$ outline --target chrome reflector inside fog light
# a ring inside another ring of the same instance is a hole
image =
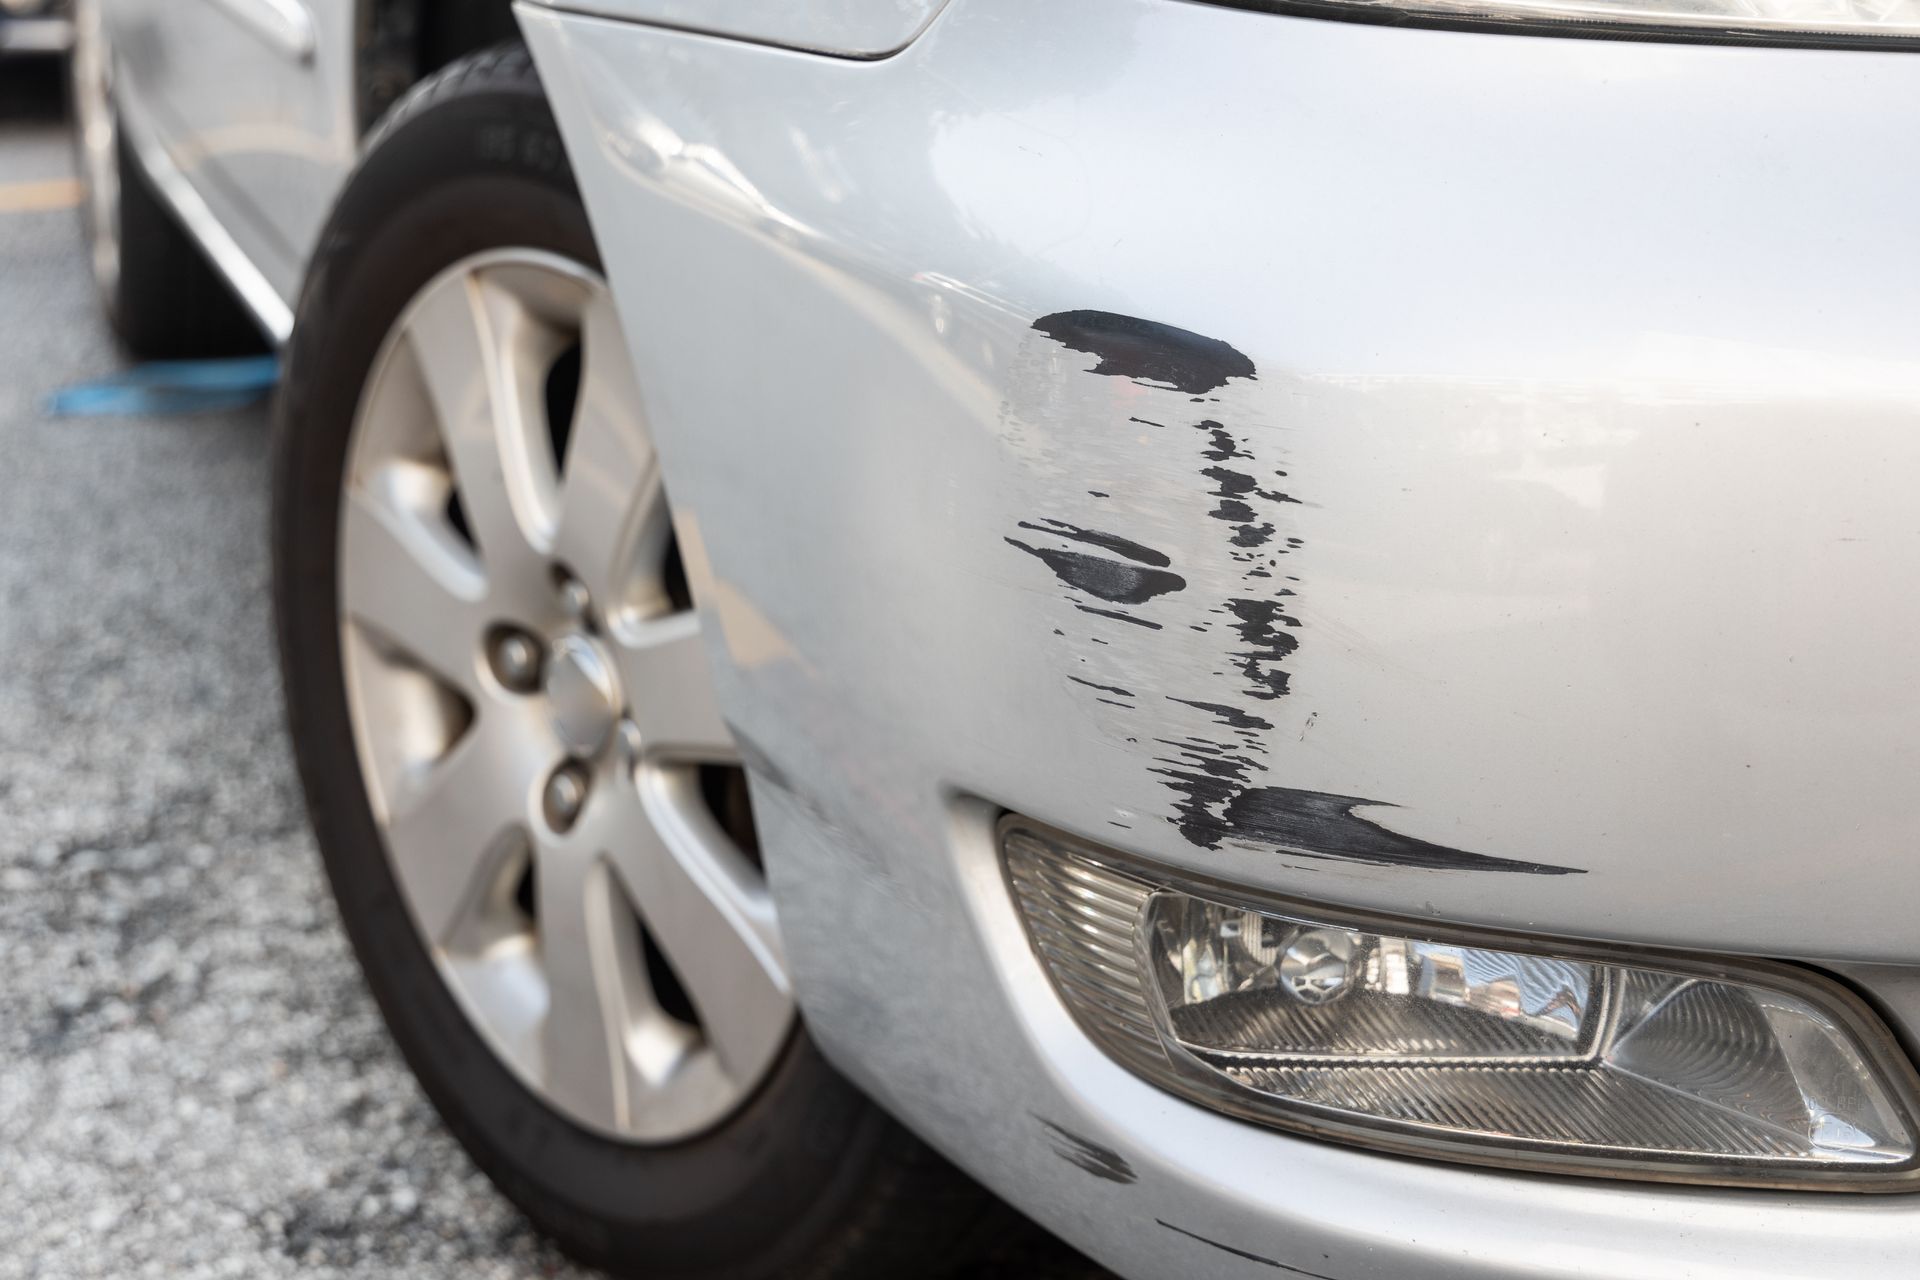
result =
[[[1325,909],[1245,901],[1218,887],[1176,886],[1105,851],[1020,819],[1001,824],[1009,879],[1038,954],[1079,1025],[1123,1064],[1157,1084],[1214,1107],[1266,1123],[1384,1149],[1504,1165],[1662,1179],[1856,1189],[1902,1189],[1918,1178],[1913,1072],[1874,1015],[1840,986],[1785,964],[1717,961],[1491,938]]]

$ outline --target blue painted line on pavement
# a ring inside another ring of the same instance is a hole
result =
[[[209,412],[245,407],[267,396],[279,379],[279,361],[275,355],[226,359],[152,362],[106,378],[69,386],[53,393],[46,402],[47,414],[57,417],[120,415],[167,416]]]

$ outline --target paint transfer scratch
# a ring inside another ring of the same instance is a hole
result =
[[[1053,1150],[1063,1159],[1097,1178],[1124,1185],[1136,1182],[1137,1176],[1131,1166],[1119,1153],[1091,1141],[1061,1126],[1036,1115],[1035,1117],[1046,1131]]]
[[[1161,386],[1196,396],[1216,389],[1232,378],[1254,378],[1256,369],[1247,357],[1224,342],[1164,323],[1097,310],[1077,310],[1051,314],[1033,322],[1033,328],[1071,349],[1100,357],[1091,373],[1124,377],[1144,384]]]
[[[1155,1219],[1159,1226],[1228,1254],[1275,1269],[1317,1280],[1336,1280],[1322,1273],[1292,1266],[1252,1252],[1225,1244],[1161,1219]]]
[[[1039,559],[1049,567],[1062,582],[1088,594],[1112,603],[1142,604],[1156,596],[1183,589],[1187,582],[1178,575],[1164,570],[1148,568],[1078,552],[1035,546],[1008,536],[1007,543]]]
[[[1199,512],[1221,524],[1218,560],[1237,571],[1209,602],[1176,619],[1195,634],[1219,636],[1222,646],[1206,664],[1148,658],[1130,668],[1163,671],[1170,680],[1223,676],[1233,688],[1187,686],[1146,692],[1206,714],[1209,724],[1189,731],[1168,722],[1148,726],[1159,749],[1151,769],[1174,794],[1170,820],[1190,843],[1210,850],[1229,844],[1265,847],[1299,856],[1422,870],[1578,874],[1580,869],[1466,851],[1395,832],[1362,810],[1392,810],[1392,804],[1348,795],[1266,784],[1269,741],[1276,717],[1255,710],[1293,693],[1291,664],[1305,631],[1299,612],[1302,574],[1280,569],[1308,546],[1294,529],[1306,504],[1295,495],[1285,460],[1263,456],[1279,433],[1238,426],[1216,393],[1234,380],[1257,381],[1255,362],[1224,341],[1160,322],[1095,310],[1071,310],[1040,317],[1031,327],[1067,348],[1096,358],[1086,372],[1181,396],[1205,409],[1185,410],[1167,395],[1154,398],[1150,416],[1131,412],[1126,421],[1161,429],[1184,422],[1195,432],[1193,469],[1208,505]],[[1070,588],[1109,605],[1141,605],[1189,587],[1168,555],[1124,535],[1046,518],[1018,522],[1020,530],[1107,554],[1009,537],[1008,544],[1043,561]],[[1127,678],[1127,689],[1074,676],[1103,705],[1140,710],[1103,694],[1137,698],[1138,678]],[[1067,596],[1083,612],[1159,632],[1163,624],[1119,609],[1098,606]]]
[[[1171,564],[1170,558],[1163,553],[1115,534],[1087,529],[1054,519],[1044,519],[1039,523],[1024,521],[1017,522],[1021,529],[1051,534],[1089,545],[1097,546],[1144,565],[1165,568]]]

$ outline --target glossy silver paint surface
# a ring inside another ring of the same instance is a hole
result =
[[[305,63],[313,58],[318,43],[314,15],[306,0],[212,0],[216,5],[253,33],[274,52],[296,63]]]
[[[1900,130],[1874,122],[1920,75],[1906,57],[1389,32],[1164,3],[1009,6],[974,0],[885,64],[848,65],[681,35],[527,14],[545,58],[567,60],[560,103],[612,265],[669,459],[679,450],[720,571],[804,660],[808,686],[843,689],[893,731],[933,741],[952,784],[1156,856],[1317,896],[1548,932],[1892,962],[1915,959],[1906,895],[1858,890],[1902,881],[1920,828],[1920,790],[1906,785],[1920,705],[1920,598],[1899,588],[1920,538],[1896,475],[1919,461],[1920,313],[1887,270],[1916,194]],[[1177,830],[1162,738],[1231,739],[1222,717],[1197,702],[1261,717],[1254,781],[1348,799],[1362,825],[1505,865],[1492,874],[1384,875],[1393,850],[1342,858],[1278,855],[1250,829],[1201,848]],[[1255,368],[1202,396],[1090,371],[1098,361],[1032,327],[1076,307],[1145,318],[1229,344]],[[1068,553],[1067,526],[1117,535],[1164,557],[1186,586],[1133,607],[1073,592],[1018,543]],[[1241,597],[1279,602],[1297,649],[1261,663],[1287,678],[1277,699],[1239,670],[1252,646],[1229,608]],[[1251,476],[1261,560],[1244,557],[1211,469]],[[1220,59],[1206,98],[1167,94],[1205,59]],[[1078,57],[1047,80],[1034,60],[1069,32]],[[1783,105],[1765,131],[1752,127],[1752,94]],[[874,601],[901,601],[900,617],[850,620]],[[1134,612],[1134,623],[1088,615],[1077,604]]]
[[[532,0],[559,10],[619,18],[850,58],[880,58],[901,49],[924,28],[947,0],[807,0],[803,4],[781,0]]]
[[[294,291],[283,290],[249,248],[250,228],[221,214],[218,194],[180,167],[167,149],[154,112],[148,110],[144,92],[117,78],[111,86],[118,128],[125,131],[136,156],[158,192],[271,341],[281,343],[292,333]],[[119,270],[115,247],[114,270]]]
[[[721,701],[751,749],[783,932],[808,1026],[865,1087],[1021,1207],[1128,1275],[1245,1275],[1262,1260],[1325,1276],[1888,1274],[1920,1264],[1920,1207],[1913,1200],[1668,1189],[1498,1175],[1364,1154],[1250,1129],[1159,1094],[1091,1047],[1049,992],[1009,906],[990,831],[1002,805],[1186,870],[1304,898],[1498,928],[1860,965],[1883,978],[1920,958],[1911,934],[1916,609],[1903,584],[1920,544],[1898,476],[1918,463],[1920,313],[1893,264],[1914,238],[1912,143],[1894,122],[1920,68],[1904,56],[1563,41],[1363,28],[1143,0],[957,0],[902,54],[866,65],[521,9],[599,226],[645,396],[724,654]],[[1060,1129],[1115,1157],[1129,1177],[1092,1176],[1060,1150]],[[1130,354],[1095,334],[1092,314],[1147,336]]]
[[[355,0],[100,0],[107,40],[115,61],[114,91],[137,119],[133,132],[147,140],[147,168],[178,174],[178,191],[162,191],[179,210],[183,191],[233,247],[233,256],[279,305],[249,295],[248,305],[278,339],[290,331],[291,307],[323,220],[358,152],[354,66],[360,7]]]

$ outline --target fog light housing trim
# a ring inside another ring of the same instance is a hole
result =
[[[1147,1081],[1208,1107],[1292,1132],[1395,1153],[1521,1169],[1647,1180],[1825,1190],[1920,1190],[1920,1080],[1883,1022],[1844,986],[1796,966],[1509,936],[1269,898],[1156,867],[1013,814],[998,826],[1008,883],[1036,955],[1075,1022],[1109,1056]]]

